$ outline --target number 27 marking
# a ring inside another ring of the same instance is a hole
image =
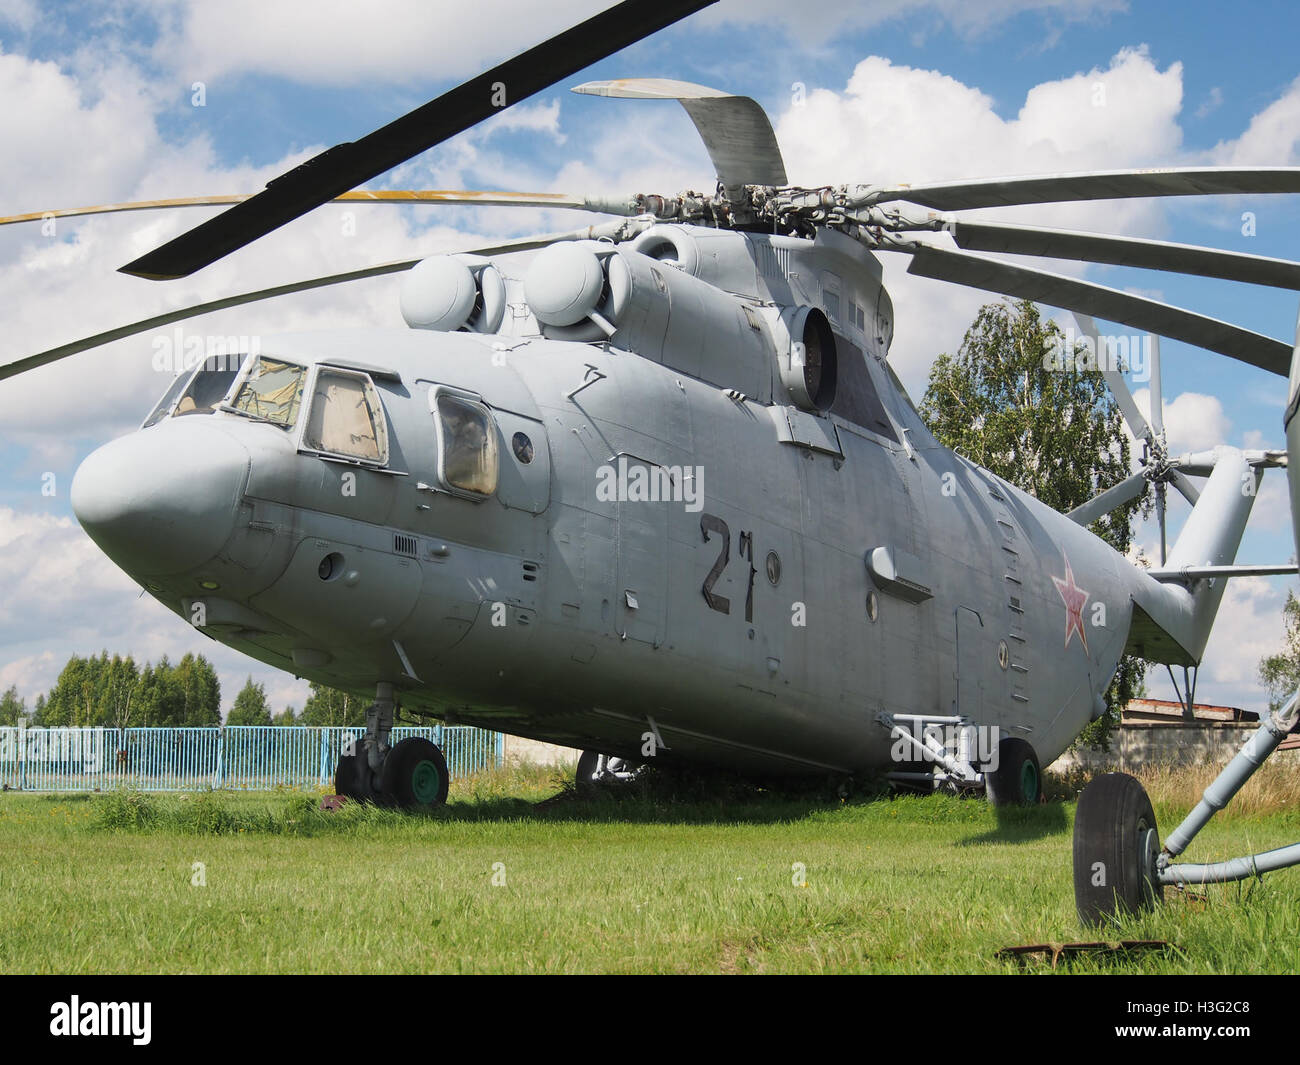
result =
[[[730,599],[714,592],[714,587],[728,564],[730,556],[730,532],[726,522],[717,516],[705,513],[701,517],[701,530],[705,544],[710,541],[710,533],[716,533],[721,539],[721,549],[702,586],[702,590],[707,606],[725,615],[730,615]],[[750,562],[745,611],[745,618],[748,623],[753,621],[753,593],[756,570],[753,564],[753,533],[743,531],[739,534],[738,554]]]

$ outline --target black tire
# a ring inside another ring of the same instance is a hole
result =
[[[373,775],[370,771],[363,742],[358,738],[353,749],[353,753],[341,755],[336,766],[335,781],[335,790],[337,795],[356,801],[371,802],[375,800],[372,783]]]
[[[429,740],[421,737],[409,737],[399,742],[389,751],[381,773],[381,791],[383,804],[409,810],[428,809],[444,805],[448,796],[449,774],[445,759],[439,748]]]
[[[986,795],[990,804],[995,807],[1020,805],[1025,806],[1036,805],[1042,798],[1042,774],[1038,759],[1031,745],[1019,737],[1006,737],[1000,741],[998,749],[998,760],[996,768],[986,773]]]
[[[575,771],[575,785],[577,793],[581,796],[588,798],[598,795],[600,791],[600,785],[595,779],[595,774],[600,756],[598,751],[584,750],[580,756]]]
[[[1101,924],[1126,914],[1135,914],[1151,909],[1163,899],[1163,887],[1156,878],[1156,860],[1160,849],[1157,823],[1149,797],[1138,780],[1126,774],[1114,773],[1094,777],[1078,800],[1073,837],[1073,859],[1076,906],[1082,925]]]

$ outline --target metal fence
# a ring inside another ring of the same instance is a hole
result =
[[[329,787],[347,735],[359,742],[365,729],[298,726],[229,726],[220,728],[44,728],[0,727],[0,788],[33,791],[86,791],[128,788],[150,791],[178,791],[215,789],[252,790]],[[412,736],[426,737],[442,749],[452,778],[502,765],[504,754],[503,734],[466,726],[394,727],[390,743]]]

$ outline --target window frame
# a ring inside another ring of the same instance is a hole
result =
[[[256,363],[265,358],[302,368],[304,372],[304,400],[312,366],[294,358],[259,351],[255,353],[247,353],[243,363],[225,398],[217,409],[223,412],[253,423],[269,425],[283,432],[298,435],[301,426],[304,402],[300,399],[298,416],[292,425],[286,425],[253,415],[246,411],[236,408],[234,404]]]
[[[434,424],[437,441],[437,453],[435,466],[436,490],[478,503],[497,498],[500,481],[502,454],[500,426],[491,407],[480,394],[471,391],[442,384],[433,384],[429,390],[428,408]],[[479,408],[483,412],[490,430],[496,438],[496,477],[492,492],[485,494],[462,488],[453,484],[448,480],[445,469],[445,459],[447,451],[442,414],[439,407],[439,402],[443,395]]]
[[[371,374],[365,371],[324,362],[307,365],[307,374],[304,386],[304,398],[295,430],[297,450],[301,453],[332,461],[378,470],[387,469],[391,456],[388,419],[380,391],[375,385]],[[373,403],[378,415],[375,420],[376,438],[380,453],[377,460],[311,446],[306,440],[306,433],[317,398],[317,384],[322,372],[362,380],[368,403]]]

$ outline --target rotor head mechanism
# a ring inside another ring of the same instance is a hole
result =
[[[461,254],[433,256],[420,262],[403,278],[400,295],[400,309],[406,324],[412,328],[451,332],[458,331],[494,333],[501,327],[506,305],[506,289],[500,271],[487,259],[480,256]]]

